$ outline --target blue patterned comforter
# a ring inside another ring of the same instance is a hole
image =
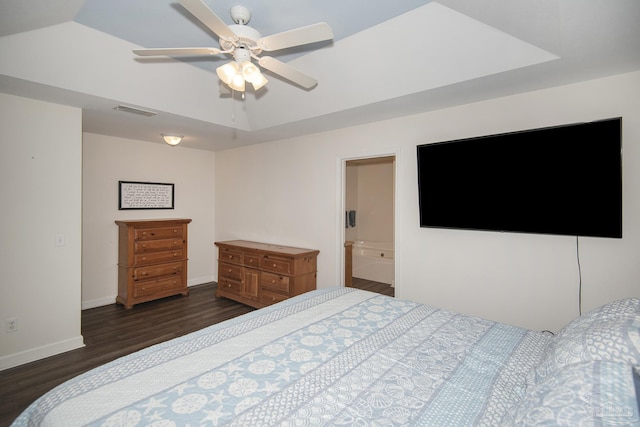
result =
[[[543,334],[380,295],[346,288],[313,291],[281,303],[132,354],[88,372],[57,387],[32,404],[15,422],[15,426],[41,425],[54,426],[305,426],[328,425],[353,426],[468,426],[497,425],[511,406],[524,396],[526,374],[539,360],[548,338]]]

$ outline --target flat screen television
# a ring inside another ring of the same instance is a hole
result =
[[[604,120],[421,145],[417,147],[418,182],[420,227],[428,227],[617,238],[622,238],[622,186],[621,117]]]

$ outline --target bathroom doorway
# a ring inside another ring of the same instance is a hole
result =
[[[344,206],[345,286],[352,286],[387,294],[393,295],[395,283],[395,219],[396,155],[352,159],[345,162]]]

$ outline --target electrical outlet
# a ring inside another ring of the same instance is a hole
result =
[[[5,329],[7,333],[16,332],[18,329],[18,319],[16,318],[9,318],[5,320]]]

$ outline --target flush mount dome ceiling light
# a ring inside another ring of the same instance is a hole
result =
[[[177,135],[161,134],[161,135],[166,143],[172,146],[177,146],[181,141],[183,137],[182,135]]]
[[[180,4],[212,31],[219,36],[220,49],[207,47],[201,48],[157,48],[132,50],[138,56],[191,56],[227,54],[232,55],[234,60],[217,68],[217,76],[234,91],[245,92],[246,82],[250,83],[256,91],[265,86],[268,81],[262,74],[259,67],[251,61],[256,60],[259,66],[305,89],[311,89],[317,85],[317,80],[287,64],[269,56],[258,56],[264,51],[274,51],[332,39],[333,32],[330,26],[323,22],[302,27],[264,37],[255,29],[247,25],[251,17],[250,11],[242,6],[232,6],[231,16],[236,25],[227,25],[201,0],[179,0]]]

